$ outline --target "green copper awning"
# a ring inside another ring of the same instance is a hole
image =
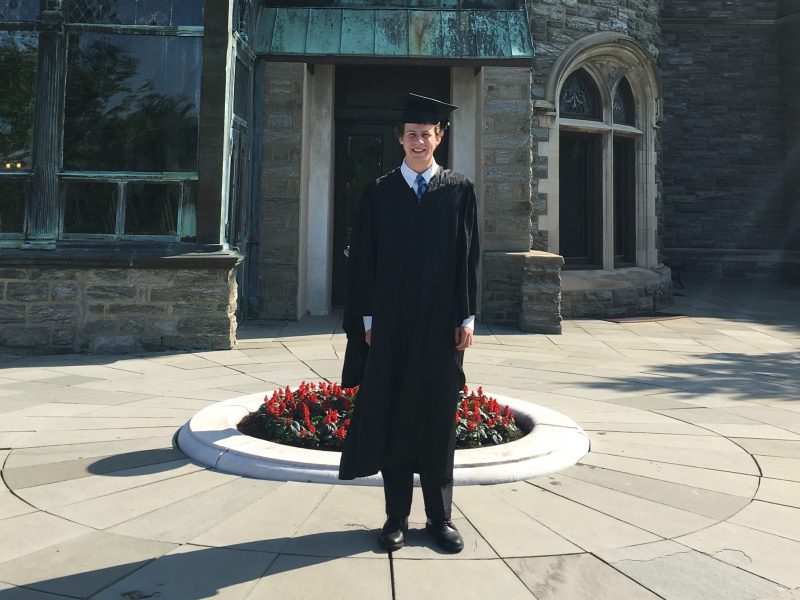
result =
[[[529,64],[533,51],[528,17],[525,10],[448,9],[261,7],[252,46],[257,54],[276,60],[312,62],[345,62],[357,59],[386,62],[424,61],[445,64]]]

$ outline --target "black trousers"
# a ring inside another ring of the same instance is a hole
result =
[[[412,467],[394,467],[389,469],[382,469],[387,516],[406,517],[410,514],[413,490],[413,479],[414,471]],[[432,522],[439,522],[451,519],[453,479],[444,480],[429,473],[421,472],[420,478],[424,501],[426,515]]]

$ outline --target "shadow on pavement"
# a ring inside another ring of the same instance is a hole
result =
[[[791,400],[800,400],[800,356],[795,352],[755,354],[715,353],[693,355],[692,363],[681,363],[651,366],[647,369],[650,374],[642,374],[626,379],[619,379],[583,384],[585,387],[631,393],[646,391],[653,387],[673,389],[675,394],[689,398],[720,394],[734,400],[756,400],[760,399]]]
[[[26,583],[24,588],[0,590],[0,600],[33,600],[39,598],[32,590],[81,598],[96,597],[100,600],[111,598],[129,600],[159,599],[190,600],[215,597],[226,588],[251,581],[255,585],[259,579],[327,562],[339,558],[365,553],[383,554],[376,543],[377,531],[350,530],[309,534],[290,538],[286,537],[221,547],[182,546],[165,555],[88,571]],[[296,552],[293,548],[304,549],[319,549],[319,554],[331,554],[324,556]],[[241,593],[242,599],[250,592],[249,588]],[[382,560],[383,556],[374,556],[372,560]],[[285,549],[294,553],[281,554]]]

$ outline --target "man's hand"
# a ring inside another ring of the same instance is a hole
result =
[[[365,340],[368,346],[372,345],[371,344],[371,329],[365,332]]]
[[[471,347],[473,340],[473,329],[466,327],[457,327],[455,331],[455,337],[456,349],[460,351]]]

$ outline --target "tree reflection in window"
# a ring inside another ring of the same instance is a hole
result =
[[[196,37],[172,37],[129,35],[107,35],[91,33],[74,33],[69,36],[69,50],[65,115],[64,167],[71,170],[115,171],[188,172],[196,171],[201,51],[201,39]]]
[[[0,31],[0,99],[0,172],[15,171],[30,168],[33,119],[38,38],[34,33]]]
[[[602,107],[598,91],[594,83],[586,73],[581,70],[570,75],[562,87],[559,99],[559,112],[562,117],[585,119],[602,119]]]
[[[0,0],[0,22],[24,22],[33,21],[38,18],[39,10],[39,0]]]
[[[115,233],[118,195],[118,184],[109,182],[75,181],[67,181],[64,186],[64,233],[71,234],[94,234],[111,235]]]
[[[69,23],[111,24],[157,26],[198,26],[203,24],[203,2],[199,0],[70,0],[68,4],[67,19]]]
[[[622,78],[617,85],[615,90],[613,104],[613,113],[614,123],[629,125],[635,125],[635,115],[633,94],[629,83],[626,78]]]

